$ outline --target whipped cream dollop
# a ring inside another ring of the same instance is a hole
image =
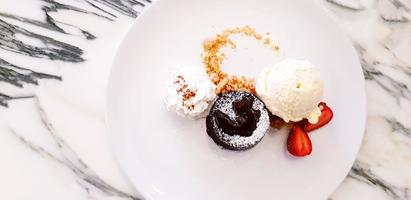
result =
[[[270,68],[265,68],[261,73],[257,79],[256,86],[256,90],[257,94],[262,100],[271,113],[281,118],[286,122],[292,121],[296,122],[306,118],[311,123],[318,123],[318,118],[321,114],[321,111],[318,105],[321,99],[323,92],[323,83],[320,77],[320,72],[309,61],[303,60],[287,59]]]
[[[178,115],[189,118],[194,119],[201,117],[209,107],[210,103],[216,98],[215,85],[211,81],[203,68],[193,67],[180,67],[176,72],[173,79],[166,89],[165,102],[168,110],[171,111],[176,112]]]

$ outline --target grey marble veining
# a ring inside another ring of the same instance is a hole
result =
[[[382,190],[389,196],[393,199],[404,200],[406,200],[410,198],[410,189],[405,187],[398,187],[389,183],[386,182],[383,178],[379,177],[373,173],[369,166],[359,161],[356,161],[349,174],[348,177],[356,180],[371,186],[372,187],[376,187]]]
[[[44,58],[52,60],[60,60],[68,62],[82,62],[85,60],[80,56],[84,53],[80,48],[54,39],[49,37],[34,33],[18,26],[8,23],[0,19],[0,30],[2,36],[0,42],[0,48],[17,53],[33,57]],[[28,37],[35,39],[40,40],[43,46],[34,46],[23,42],[23,41],[16,39],[16,34],[21,34]]]
[[[61,80],[61,77],[59,76],[38,72],[25,68],[14,65],[0,58],[0,81],[6,82],[13,85],[13,86],[21,88],[25,82],[26,83],[31,84],[38,85],[38,80],[41,79],[50,79]],[[7,106],[7,101],[13,98],[22,98],[21,96],[19,97],[11,97],[0,93],[0,105],[5,106]]]
[[[368,80],[373,81],[390,94],[395,98],[397,103],[399,103],[401,98],[405,98],[411,100],[411,92],[406,84],[401,82],[397,81],[391,77],[386,75],[377,69],[380,64],[381,66],[381,62],[375,59],[371,60],[372,61],[368,60],[365,54],[367,50],[358,43],[354,43],[354,44],[361,59],[361,63],[364,74],[365,79]]]
[[[37,0],[42,2],[42,6],[35,11],[44,15],[44,20],[33,19],[15,14],[11,10],[0,12],[0,48],[13,53],[34,58],[42,59],[46,62],[55,61],[70,63],[82,63],[86,61],[84,57],[84,50],[79,46],[70,44],[63,39],[51,37],[38,32],[29,26],[21,26],[25,24],[37,27],[45,30],[59,33],[65,35],[70,35],[92,41],[97,38],[95,34],[90,31],[73,24],[56,19],[52,14],[62,11],[66,11],[83,14],[85,17],[92,16],[111,22],[117,21],[118,15],[125,15],[133,18],[138,16],[139,12],[136,6],[143,7],[152,2],[148,0],[141,2],[133,0],[116,0],[112,1],[100,0],[85,0],[80,3],[96,8],[93,11],[70,4],[70,1],[64,3],[59,1],[49,0]],[[52,151],[35,142],[11,126],[7,125],[7,132],[14,136],[17,140],[34,154],[57,165],[68,173],[71,173],[75,180],[75,184],[79,186],[90,199],[110,198],[119,199],[131,199],[135,200],[139,199],[136,195],[122,190],[104,180],[89,167],[66,142],[58,133],[54,128],[47,115],[42,108],[40,102],[35,93],[25,92],[21,95],[11,95],[4,93],[0,86],[0,105],[6,107],[9,105],[9,101],[14,100],[28,99],[33,102],[38,118],[47,134],[58,151]],[[25,90],[25,84],[38,85],[40,79],[53,79],[59,81],[63,80],[64,75],[59,75],[52,73],[33,70],[29,62],[25,65],[14,64],[9,61],[0,54],[0,82],[6,83],[13,87],[16,91]],[[27,38],[38,42],[34,44],[25,42]],[[27,37],[23,41],[19,35],[23,35]]]
[[[44,188],[34,185],[20,189],[35,199],[56,199],[54,195],[58,195],[62,199],[139,199],[139,194],[118,182],[125,178],[115,173],[115,166],[108,166],[112,160],[101,161],[103,157],[93,156],[86,144],[80,145],[83,140],[93,141],[104,137],[104,119],[101,109],[103,103],[96,103],[104,95],[93,91],[103,89],[109,65],[95,61],[101,56],[106,56],[110,53],[100,55],[96,50],[104,52],[105,48],[116,48],[115,42],[109,43],[109,40],[121,40],[121,34],[111,37],[115,32],[110,29],[120,29],[124,31],[140,13],[141,9],[151,4],[151,0],[31,0],[26,2],[34,3],[29,12],[38,18],[16,12],[18,6],[10,6],[14,1],[0,2],[0,106],[0,149],[0,157],[6,158],[12,152],[19,155],[4,163],[12,169],[17,168],[34,177],[38,173],[45,177],[44,184],[58,192],[36,193]],[[367,128],[362,148],[354,165],[347,178],[340,187],[329,199],[338,200],[359,199],[358,193],[365,199],[386,199],[407,200],[411,199],[411,175],[408,170],[411,165],[411,29],[411,0],[318,0],[321,4],[331,11],[339,24],[351,39],[360,59],[367,85],[368,113]],[[14,174],[0,189],[0,199],[28,199],[24,194],[16,194],[12,189],[28,181]],[[100,29],[81,22],[70,20],[70,16],[78,14],[87,19],[104,22],[106,27]],[[29,159],[31,164],[40,166],[35,172],[20,165]],[[96,152],[108,155],[106,147],[96,145]],[[0,169],[0,175],[5,178],[9,173],[5,170]],[[52,169],[51,173],[40,171],[45,167]],[[87,90],[89,95],[80,91]],[[59,194],[65,190],[68,194]],[[7,5],[8,9],[1,8]]]
[[[327,2],[336,6],[346,9],[354,11],[360,11],[365,9],[363,5],[358,1],[352,0],[354,1],[345,1],[331,0],[327,0]]]
[[[0,18],[0,48],[10,51],[28,56],[74,63],[80,62],[84,62],[83,54],[83,50],[76,46],[34,32],[21,27],[10,22],[5,21]],[[84,14],[97,16],[103,19],[113,21],[118,17],[110,11],[104,9],[100,5],[104,5],[122,14],[132,17],[137,17],[139,13],[134,7],[136,5],[143,7],[150,3],[150,0],[145,0],[142,2],[134,0],[84,0],[83,2],[97,8],[98,12],[89,11],[78,7],[52,0],[38,0],[45,3],[39,8],[38,12],[43,13],[45,17],[43,21],[36,20],[23,17],[10,13],[0,12],[0,17],[15,20],[43,28],[48,30],[70,35],[61,25],[68,26],[77,29],[85,39],[92,40],[97,37],[88,31],[80,28],[75,25],[55,20],[50,13],[57,12],[61,10],[67,10]],[[9,63],[0,57],[0,80],[14,85],[18,87],[22,87],[22,82],[36,84],[38,83],[37,79],[50,78],[61,80],[61,77],[51,74],[36,72],[24,67]],[[19,33],[20,34],[39,41],[43,44],[37,46],[28,44],[18,38]],[[7,101],[15,98],[4,93],[0,90],[1,97],[0,100],[0,105],[7,106]],[[22,72],[15,71],[20,69]]]
[[[64,139],[59,136],[58,133],[48,119],[47,115],[42,108],[39,100],[35,97],[33,97],[35,106],[42,124],[47,131],[49,135],[48,136],[53,139],[54,144],[58,147],[58,154],[52,153],[40,146],[33,143],[20,134],[16,131],[10,127],[10,132],[25,146],[30,149],[34,153],[39,155],[45,159],[50,160],[57,163],[68,170],[74,175],[77,180],[77,184],[83,188],[85,192],[89,193],[90,197],[94,195],[93,193],[103,193],[104,195],[111,196],[119,197],[123,199],[129,199],[136,200],[141,199],[137,197],[120,190],[109,184],[94,173],[92,169],[78,157],[75,151],[66,143]]]

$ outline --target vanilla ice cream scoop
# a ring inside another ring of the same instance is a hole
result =
[[[170,84],[168,85],[164,99],[168,110],[175,112],[179,115],[193,119],[200,118],[209,107],[210,103],[214,100],[216,96],[215,89],[215,85],[211,81],[203,68],[195,67],[182,67],[177,70]]]
[[[287,59],[270,68],[265,68],[261,73],[257,79],[256,88],[257,95],[260,97],[272,114],[281,118],[286,122],[293,121],[295,122],[306,118],[311,123],[318,123],[318,118],[321,114],[321,111],[318,105],[321,99],[323,92],[323,83],[320,77],[319,71],[309,62],[305,60]]]

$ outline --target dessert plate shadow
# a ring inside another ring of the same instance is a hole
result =
[[[114,61],[109,81],[107,100],[107,118],[109,129],[109,138],[118,162],[131,182],[146,199],[163,200],[209,200],[232,199],[241,200],[258,199],[313,200],[326,199],[341,182],[349,171],[354,161],[362,140],[365,121],[365,102],[364,79],[356,53],[350,42],[323,9],[313,1],[301,0],[213,0],[203,1],[181,0],[158,0],[139,17],[120,46]],[[285,58],[307,59],[320,69],[324,83],[324,99],[334,112],[334,118],[330,124],[310,134],[314,149],[310,156],[302,158],[294,158],[287,153],[286,146],[287,130],[269,131],[258,145],[247,151],[237,152],[221,149],[206,134],[205,119],[191,120],[182,118],[166,110],[163,100],[165,89],[171,72],[181,66],[201,66],[202,41],[227,28],[249,25],[264,34],[270,32],[270,37],[280,44],[280,53],[268,61],[263,56],[264,50],[254,49],[239,45],[240,50],[229,55],[222,67],[231,72],[245,75],[254,76],[262,69]]]

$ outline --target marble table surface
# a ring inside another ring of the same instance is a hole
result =
[[[151,4],[151,0],[1,0],[0,5],[0,176],[0,199],[15,200],[74,200],[93,199],[106,200],[140,199],[138,192],[129,184],[116,163],[108,144],[104,115],[105,91],[111,63],[117,46],[138,15]],[[343,31],[351,38],[360,58],[366,81],[367,109],[367,121],[365,137],[357,159],[346,179],[329,198],[334,200],[381,199],[411,200],[411,4],[411,0],[315,0],[329,11]]]

